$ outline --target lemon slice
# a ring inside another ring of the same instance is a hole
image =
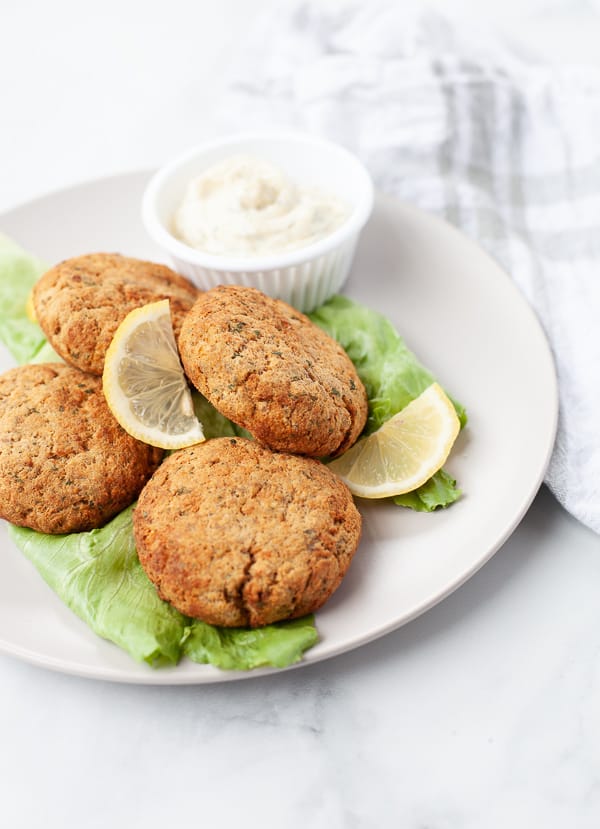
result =
[[[168,300],[162,300],[138,308],[129,313],[119,326],[106,353],[103,380],[104,394],[108,405],[116,419],[129,434],[146,443],[165,449],[178,449],[204,441],[203,427],[195,416],[191,395],[179,357],[173,332]]]
[[[460,429],[460,423],[452,403],[438,384],[434,383],[400,412],[387,421],[375,432],[369,436],[361,439],[342,456],[329,463],[329,468],[342,478],[354,495],[374,499],[398,495],[412,491],[424,483],[444,465]]]

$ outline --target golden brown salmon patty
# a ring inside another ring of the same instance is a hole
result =
[[[73,258],[60,263],[44,274],[33,288],[33,302],[38,321],[53,348],[67,362],[83,371],[102,375],[106,351],[120,322],[134,308],[163,299],[169,299],[174,328],[177,337],[185,315],[198,297],[199,291],[187,280],[164,265],[129,258],[116,254],[96,253]]]
[[[132,503],[161,460],[162,451],[141,443],[126,433],[114,419],[104,399],[100,378],[83,373],[60,362],[17,367],[0,376],[0,516],[13,523],[46,533],[64,533],[87,530],[101,526],[114,515]]]
[[[350,564],[360,539],[361,517],[346,486],[320,462],[308,458],[275,452],[242,438],[217,438],[174,453],[164,461],[141,493],[133,518],[135,540],[141,564],[161,596],[183,613],[216,625],[257,627],[283,619],[303,616],[320,608],[339,585]]]
[[[179,343],[184,368],[191,381],[221,413],[246,429],[260,442],[273,449],[317,457],[340,454],[354,443],[364,427],[367,415],[367,398],[365,390],[352,363],[341,346],[303,315],[281,300],[272,299],[256,289],[237,286],[220,286],[201,295],[183,323]]]

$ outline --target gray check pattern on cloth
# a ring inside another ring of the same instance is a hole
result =
[[[545,481],[562,505],[578,519],[600,533],[600,74],[595,67],[554,67],[518,57],[488,34],[470,31],[432,12],[419,11],[409,4],[381,1],[336,7],[305,0],[294,7],[276,8],[258,23],[237,66],[218,117],[221,128],[290,126],[316,132],[346,145],[360,156],[374,176],[376,188],[444,217],[482,245],[511,276],[539,316],[553,350],[559,382],[560,408],[557,440]]]

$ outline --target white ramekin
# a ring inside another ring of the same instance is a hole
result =
[[[150,180],[143,195],[142,214],[144,225],[151,238],[168,253],[176,270],[205,290],[220,284],[238,284],[255,287],[270,295],[284,300],[302,311],[311,311],[340,289],[348,275],[360,233],[370,215],[373,204],[373,185],[369,174],[356,157],[340,145],[305,134],[272,132],[239,134],[201,145],[162,167]],[[209,166],[229,156],[240,153],[258,156],[282,168],[293,181],[306,186],[317,186],[336,195],[350,205],[350,215],[340,227],[322,240],[290,252],[258,257],[228,257],[201,252],[178,240],[170,230],[172,218],[183,197],[187,183]]]

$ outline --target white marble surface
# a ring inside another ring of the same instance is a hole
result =
[[[3,825],[15,829],[185,825],[287,827],[401,827],[405,829],[596,828],[600,823],[600,539],[571,520],[543,490],[520,527],[486,567],[450,598],[419,619],[373,644],[328,662],[263,679],[194,688],[156,688],[110,685],[52,673],[0,656],[0,787]],[[204,2],[105,2],[97,4],[4,0],[1,7],[0,210],[78,180],[156,164],[207,134],[210,115],[225,81],[227,65],[252,18],[267,6],[267,0]],[[599,2],[440,2],[433,5],[482,14],[521,47],[557,61],[598,59],[600,8]]]

